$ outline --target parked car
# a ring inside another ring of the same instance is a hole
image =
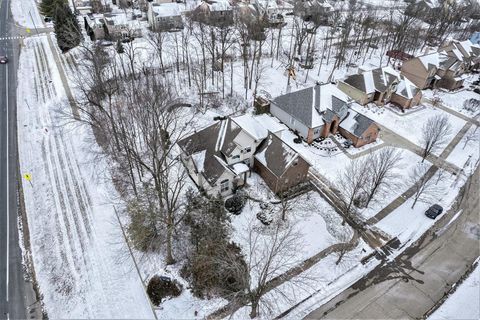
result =
[[[434,219],[443,212],[443,208],[439,205],[437,204],[435,204],[431,206],[425,213],[426,216],[432,219]]]
[[[0,56],[0,64],[4,64],[8,63],[8,57],[6,56]]]

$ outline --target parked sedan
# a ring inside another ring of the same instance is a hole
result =
[[[4,64],[8,63],[8,60],[7,56],[0,56],[0,64]]]
[[[432,219],[434,219],[443,212],[443,208],[439,205],[437,204],[435,204],[431,206],[425,213],[426,216]]]

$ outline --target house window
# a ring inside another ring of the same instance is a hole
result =
[[[240,157],[240,155],[236,155],[232,156],[232,159],[239,159]]]
[[[318,128],[314,130],[314,134],[316,135],[319,134],[320,130],[319,128]]]
[[[221,193],[227,192],[229,189],[229,180],[227,179],[220,182],[222,183],[220,185],[221,189]]]
[[[251,147],[247,147],[243,150],[245,150],[245,153],[247,153],[251,152]]]

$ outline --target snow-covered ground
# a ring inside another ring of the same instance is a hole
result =
[[[397,181],[389,181],[393,186],[384,194],[377,196],[376,200],[371,203],[368,208],[359,211],[364,219],[368,219],[373,216],[389,204],[404,192],[412,186],[412,183],[408,181],[408,175],[416,165],[421,162],[421,157],[410,151],[401,149],[397,149],[401,154],[401,159],[392,172],[392,173],[398,177]],[[425,160],[425,165],[429,167],[430,163]]]
[[[437,219],[449,210],[461,187],[465,181],[465,177],[457,177],[439,169],[436,174],[430,179],[438,180],[439,175],[443,174],[443,178],[438,183],[438,192],[427,202],[422,202],[418,201],[413,209],[411,207],[413,203],[413,198],[409,199],[386,217],[377,223],[376,226],[393,237],[397,237],[403,245],[411,243],[417,239],[434,224],[435,220],[429,218],[425,216],[425,212],[429,207],[435,203],[441,205],[444,210],[442,214]]]
[[[89,128],[68,123],[60,115],[59,111],[70,112],[61,80],[45,36],[26,39],[20,58],[17,99],[18,113],[18,132],[20,167],[22,174],[29,173],[32,177],[31,183],[23,181],[26,208],[29,224],[33,258],[45,308],[50,318],[153,318],[153,313],[141,281],[130,256],[114,211],[116,193],[109,181],[108,166],[104,159],[98,157],[99,151],[93,141]]]
[[[466,174],[471,174],[475,169],[480,157],[480,130],[477,126],[473,125],[466,133],[462,139],[455,147],[447,158],[446,160],[456,165],[460,168],[463,168]]]
[[[33,0],[10,0],[12,14],[16,22],[20,25],[31,29],[40,28],[44,26],[44,22],[38,12],[37,7],[37,1]]]
[[[423,93],[425,98],[432,98],[436,96],[441,99],[441,103],[445,106],[453,110],[461,113],[469,117],[474,117],[480,114],[480,109],[474,112],[464,109],[464,103],[466,100],[473,99],[480,100],[480,95],[472,91],[468,90],[464,90],[457,92],[451,93],[438,90],[435,91],[431,90],[424,90]]]
[[[448,117],[451,128],[451,133],[447,142],[434,153],[439,156],[448,144],[461,129],[465,125],[465,121],[448,113],[434,107],[427,105],[415,112],[404,115],[400,115],[386,108],[378,107],[374,105],[361,106],[354,104],[353,108],[357,111],[369,117],[389,129],[407,139],[411,142],[421,147],[422,128],[429,119],[437,115],[445,115]]]
[[[460,285],[452,295],[448,297],[446,301],[432,314],[427,318],[430,320],[439,320],[458,319],[467,320],[480,319],[480,268],[478,264],[471,274]]]

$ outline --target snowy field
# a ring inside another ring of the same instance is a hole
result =
[[[480,157],[480,130],[477,126],[473,125],[466,133],[462,139],[455,147],[447,158],[446,160],[456,165],[460,168],[464,169],[466,174],[472,174],[475,169]]]
[[[480,114],[480,110],[477,110],[477,112],[472,112],[464,109],[463,107],[466,100],[473,99],[480,100],[480,96],[479,94],[469,90],[464,90],[457,92],[451,93],[438,90],[434,93],[434,90],[423,90],[424,97],[431,99],[435,95],[441,99],[441,103],[446,107],[472,118],[477,116]]]
[[[446,301],[431,315],[427,318],[430,320],[441,320],[456,319],[469,320],[480,319],[480,268],[478,264],[473,271],[460,285],[452,295],[448,297]]]
[[[20,25],[31,29],[40,28],[44,27],[44,23],[38,12],[37,7],[37,0],[10,0],[12,14],[16,22]]]
[[[376,200],[371,203],[368,208],[359,211],[360,213],[365,220],[367,220],[373,216],[393,201],[412,186],[412,182],[408,180],[408,176],[415,166],[421,162],[421,157],[410,151],[396,148],[401,154],[401,160],[391,173],[398,176],[398,181],[390,181],[394,183],[385,194],[378,196]],[[430,164],[426,159],[425,164],[430,168]]]
[[[443,171],[439,170],[431,179],[437,180],[439,174],[443,174],[445,178],[438,182],[438,186],[439,192],[432,196],[427,203],[418,201],[413,210],[411,207],[413,203],[413,198],[409,199],[386,217],[377,223],[376,226],[393,237],[397,237],[403,245],[411,243],[417,239],[434,224],[435,220],[429,218],[425,216],[425,212],[432,204],[438,204],[443,207],[444,211],[437,219],[444,215],[448,211],[457,195],[461,186],[465,181],[465,176],[458,179],[447,172],[440,173]]]
[[[402,116],[386,108],[379,107],[372,105],[364,106],[354,105],[353,109],[369,117],[390,130],[407,139],[418,146],[421,146],[422,128],[429,118],[439,115],[447,115],[451,126],[451,133],[448,140],[449,143],[467,122],[446,112],[427,105],[422,109],[416,112],[405,115]],[[442,148],[439,148],[435,154],[439,156],[448,144],[447,142]]]
[[[70,112],[61,80],[52,54],[45,37],[26,39],[21,55],[18,76],[19,85],[17,94],[20,167],[22,174],[29,173],[32,177],[32,183],[23,182],[23,186],[35,267],[45,308],[50,318],[153,318],[153,313],[141,282],[128,251],[112,205],[117,201],[115,191],[109,183],[108,166],[104,159],[98,158],[99,150],[92,142],[92,132],[86,128],[63,123],[58,111]]]

